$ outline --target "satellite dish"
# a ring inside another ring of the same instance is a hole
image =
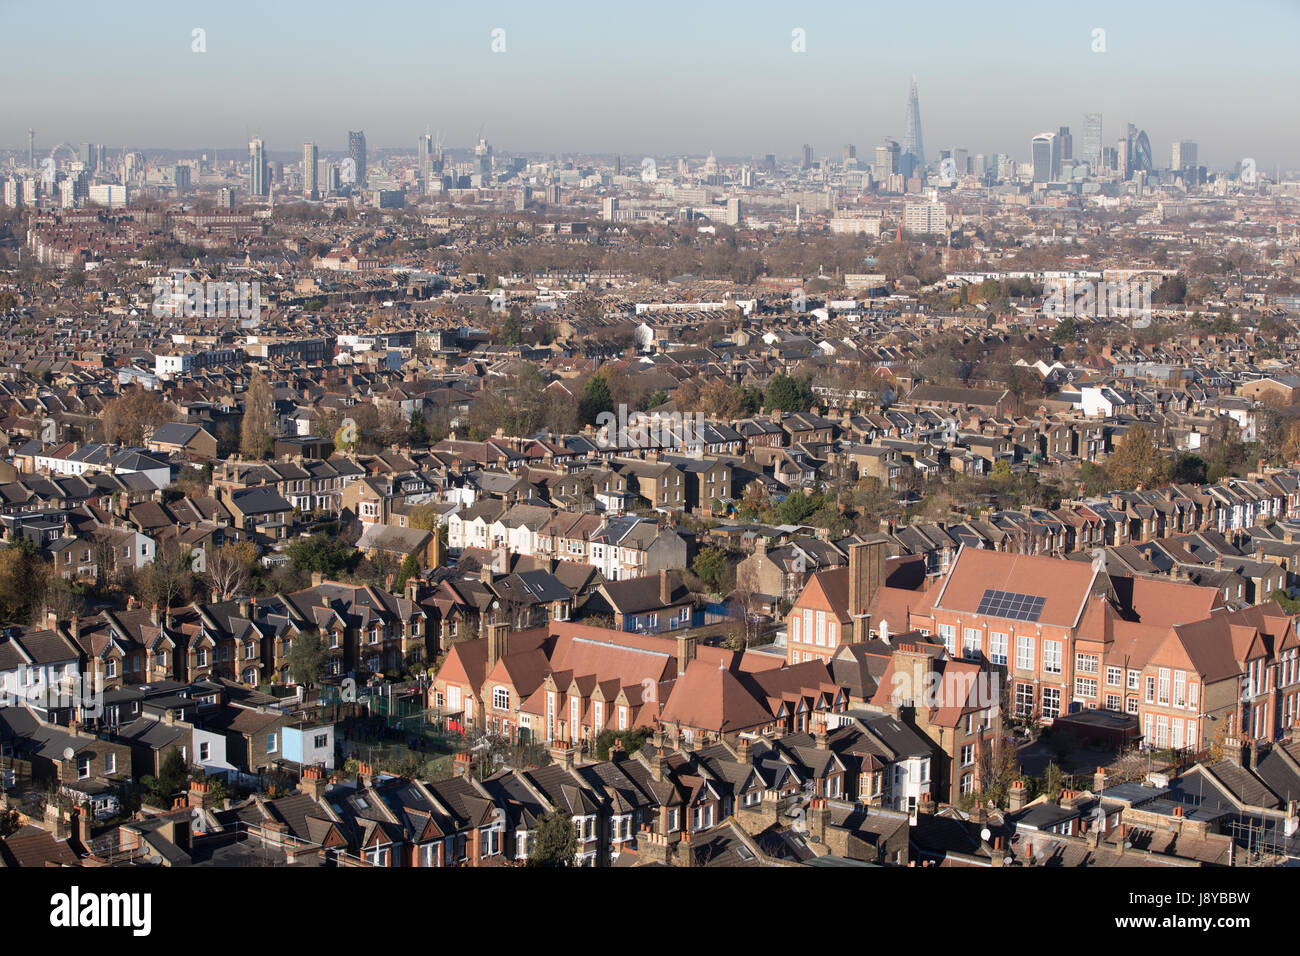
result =
[[[63,758],[66,760],[72,760],[75,756],[75,750],[71,747],[66,747],[63,752]]]
[[[981,829],[980,834],[981,840],[986,842],[990,839],[991,835],[991,831],[986,827]]]

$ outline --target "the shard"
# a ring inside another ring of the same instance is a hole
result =
[[[909,177],[924,169],[925,164],[916,80],[913,76],[908,99],[905,133],[903,145],[902,172]]]

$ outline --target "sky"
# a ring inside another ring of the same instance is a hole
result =
[[[142,150],[244,148],[251,134],[263,137],[269,153],[297,153],[311,140],[325,152],[346,150],[348,129],[364,129],[370,148],[409,148],[426,129],[441,133],[448,149],[470,147],[482,133],[499,152],[646,155],[795,156],[803,142],[832,157],[853,142],[862,156],[888,136],[902,141],[908,82],[916,75],[927,159],[949,146],[1028,160],[1031,136],[1067,124],[1080,148],[1084,112],[1103,113],[1105,142],[1112,145],[1129,121],[1148,131],[1157,165],[1167,164],[1172,139],[1194,140],[1203,164],[1226,167],[1249,155],[1264,169],[1299,167],[1300,0],[1021,2],[754,0],[720,3],[703,0],[487,0],[481,2],[359,0],[180,0],[0,0],[0,148],[25,149],[30,126],[41,154],[59,142],[94,142]],[[194,30],[202,30],[206,52],[195,52]]]

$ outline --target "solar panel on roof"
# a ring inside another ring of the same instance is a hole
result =
[[[977,608],[977,613],[1014,620],[1033,622],[1037,621],[1045,603],[1045,597],[1003,591],[995,589],[986,589],[983,594]]]

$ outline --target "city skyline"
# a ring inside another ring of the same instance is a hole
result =
[[[859,11],[841,4],[796,13],[765,2],[737,16],[668,2],[663,18],[594,24],[574,6],[439,13],[438,34],[427,33],[422,15],[380,2],[365,20],[340,31],[331,17],[295,17],[296,3],[258,12],[267,21],[250,33],[242,4],[197,13],[149,3],[129,25],[88,4],[69,0],[42,8],[19,5],[10,10],[11,28],[33,38],[4,64],[4,76],[26,92],[0,106],[0,142],[21,150],[29,127],[46,143],[95,141],[158,149],[226,148],[257,135],[291,149],[308,140],[331,152],[349,129],[364,128],[376,148],[408,145],[427,126],[444,131],[449,148],[472,146],[479,128],[503,151],[647,154],[794,155],[806,141],[823,157],[849,141],[865,148],[906,135],[903,107],[913,73],[926,100],[925,128],[930,147],[1022,154],[1036,130],[1083,126],[1084,113],[1108,115],[1112,130],[1131,122],[1146,130],[1161,154],[1178,139],[1202,143],[1200,162],[1224,167],[1249,154],[1265,167],[1300,163],[1300,133],[1276,121],[1275,90],[1294,88],[1298,69],[1286,55],[1287,29],[1259,29],[1259,23],[1300,24],[1300,10],[1267,0],[1205,32],[1185,7],[1135,11],[1107,2],[1085,14],[1041,13],[1030,39],[1004,25],[1031,10],[1027,5],[996,18],[944,4],[944,28],[927,32],[921,58],[914,43],[887,43],[888,36],[912,36],[917,26],[898,11]],[[89,27],[64,39],[54,28],[69,17]],[[54,70],[43,36],[67,49]],[[1204,63],[1251,63],[1251,70],[1206,70]],[[873,62],[869,79],[856,67],[865,52]],[[191,51],[195,29],[203,31],[204,53]],[[384,25],[411,20],[410,29],[384,30]],[[151,104],[124,116],[126,102]],[[573,103],[568,112],[537,107]],[[502,52],[492,53],[497,28]]]

